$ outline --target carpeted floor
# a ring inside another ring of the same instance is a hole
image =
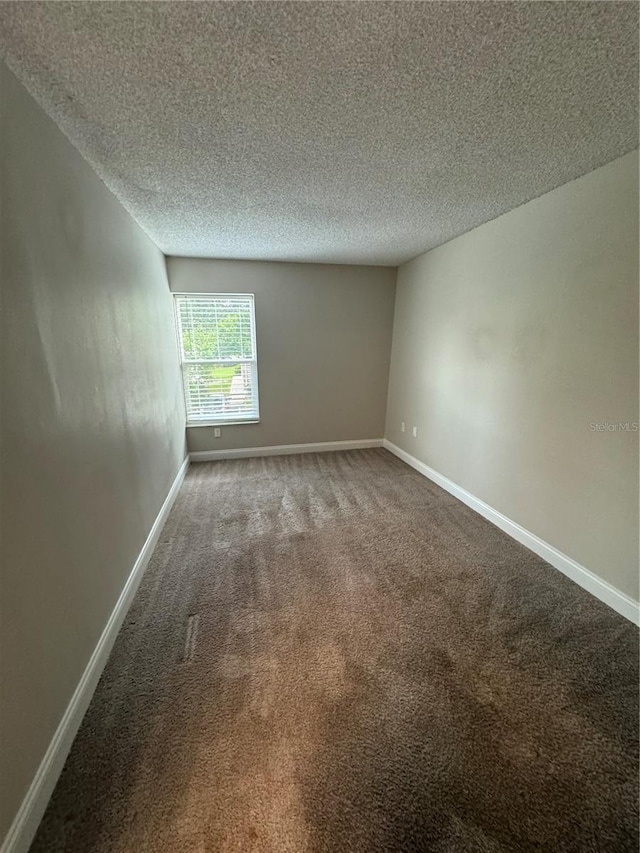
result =
[[[638,853],[638,629],[383,449],[220,462],[192,466],[73,747],[31,851],[101,853],[316,853],[435,851],[439,853],[519,851]]]

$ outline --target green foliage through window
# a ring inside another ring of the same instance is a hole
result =
[[[247,295],[227,296],[199,295],[176,295],[176,313],[183,374],[183,382],[189,423],[213,423],[237,420],[258,419],[257,370],[255,350],[255,328],[253,296]]]
[[[230,300],[216,300],[213,306],[210,300],[186,300],[180,303],[180,324],[182,331],[182,346],[184,358],[188,360],[210,359],[217,360],[252,359],[253,351],[250,304]]]

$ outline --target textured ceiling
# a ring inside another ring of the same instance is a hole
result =
[[[637,147],[638,5],[633,2],[255,2],[115,2],[13,2],[0,5],[0,44],[7,63],[166,254],[396,265]]]

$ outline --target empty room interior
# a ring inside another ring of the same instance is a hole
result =
[[[0,554],[0,853],[638,853],[639,608],[638,2],[270,2],[0,2],[1,545]]]

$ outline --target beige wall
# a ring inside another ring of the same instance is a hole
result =
[[[261,423],[223,427],[220,439],[213,438],[213,428],[199,427],[188,430],[189,449],[194,451],[345,440],[383,438],[395,290],[395,268],[286,263],[168,258],[169,279],[173,291],[255,293],[256,322]]]
[[[184,457],[184,415],[164,257],[12,75],[0,64],[2,114],[0,143],[2,216],[0,225],[2,318],[1,405],[1,592],[2,614],[0,840],[5,834],[70,699]]]
[[[638,176],[636,151],[405,264],[399,268],[386,433],[388,439],[634,598],[638,599],[638,434],[634,432],[594,432],[591,423],[638,422]],[[411,426],[418,425],[418,438],[411,437]]]

